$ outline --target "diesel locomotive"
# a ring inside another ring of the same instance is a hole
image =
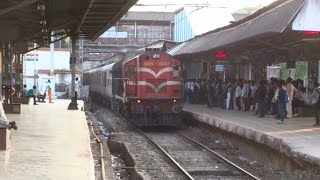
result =
[[[183,91],[181,71],[181,61],[167,53],[158,49],[146,49],[144,52],[131,58],[90,70],[85,72],[83,77],[84,85],[89,85],[89,93],[93,101],[98,101],[109,106],[113,110],[131,121],[138,126],[157,126],[161,125],[176,126],[180,123],[180,114],[182,110],[182,96]]]

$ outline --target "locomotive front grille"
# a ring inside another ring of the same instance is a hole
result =
[[[146,117],[146,115],[144,114],[134,114],[133,117],[133,123],[139,126],[162,126],[160,125],[167,126],[176,126],[180,123],[180,119],[179,115],[175,114],[161,114],[156,118],[150,117]]]

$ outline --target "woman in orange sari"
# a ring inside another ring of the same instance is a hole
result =
[[[49,79],[46,87],[46,89],[48,94],[49,102],[49,103],[53,103],[52,100],[52,94],[51,83]]]

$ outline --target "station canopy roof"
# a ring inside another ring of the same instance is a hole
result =
[[[263,8],[259,10],[253,14],[239,21],[233,23],[224,27],[217,29],[196,37],[185,42],[168,52],[174,56],[184,55],[205,52],[244,42],[244,41],[253,40],[260,37],[271,36],[283,32],[286,28],[292,21],[303,5],[304,0],[278,0],[268,6]]]
[[[12,43],[18,49],[22,52],[26,50],[24,45],[33,42],[40,46],[48,45],[52,41],[50,36],[54,36],[55,40],[69,36],[73,34],[94,40],[121,18],[138,0],[0,0],[0,42]]]

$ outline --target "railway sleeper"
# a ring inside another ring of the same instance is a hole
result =
[[[224,176],[241,176],[242,174],[236,171],[231,170],[227,169],[214,169],[216,170],[209,169],[205,169],[202,167],[198,169],[195,167],[191,168],[193,169],[188,169],[187,167],[187,172],[193,176],[205,175]]]

